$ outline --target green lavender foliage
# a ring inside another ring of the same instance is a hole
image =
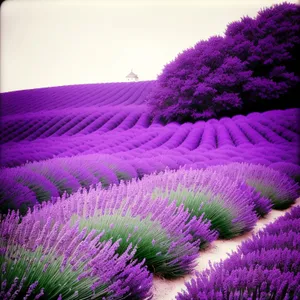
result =
[[[162,190],[158,188],[153,191],[152,196],[154,198],[161,197],[165,197],[170,199],[170,201],[176,201],[176,205],[178,206],[183,203],[184,207],[190,212],[191,219],[194,216],[199,217],[203,215],[205,219],[209,220],[211,223],[211,229],[217,230],[220,238],[230,238],[239,234],[240,232],[240,228],[235,228],[232,221],[235,218],[231,210],[227,208],[222,201],[222,197],[219,195],[213,197],[210,192],[194,191],[184,187],[178,186],[177,189],[169,191],[167,190]]]
[[[76,214],[72,218],[72,222],[79,221],[80,228],[85,228],[89,231],[93,230],[97,230],[97,232],[102,232],[100,241],[112,240],[114,242],[120,240],[120,245],[117,250],[118,254],[123,254],[131,243],[135,248],[136,246],[135,258],[142,262],[145,258],[145,263],[150,271],[156,274],[166,277],[180,276],[184,274],[180,266],[172,263],[178,254],[184,251],[183,245],[177,245],[178,249],[174,252],[170,252],[169,250],[172,244],[177,242],[178,238],[168,233],[161,225],[158,221],[152,221],[150,215],[145,218],[142,218],[138,215],[133,217],[129,211],[124,215],[120,212],[116,211],[110,215],[108,214],[99,216],[95,216],[87,218],[79,218]]]
[[[32,295],[38,295],[42,287],[44,291],[44,299],[57,299],[60,294],[64,300],[74,299],[78,299],[76,294],[80,295],[80,299],[91,299],[93,292],[90,287],[99,279],[96,277],[88,277],[78,280],[78,276],[84,272],[85,263],[81,262],[77,267],[75,271],[69,262],[63,270],[60,268],[63,261],[63,256],[58,256],[52,251],[45,255],[40,247],[33,251],[24,249],[21,245],[10,245],[7,249],[6,255],[0,257],[0,264],[5,271],[0,274],[2,284],[5,280],[7,286],[11,286],[17,278],[20,290],[17,296],[19,300],[26,295],[28,289],[33,282],[39,282]],[[107,296],[111,294],[107,289],[107,284],[104,284],[96,289],[95,294],[101,297]],[[46,269],[45,266],[49,265]]]

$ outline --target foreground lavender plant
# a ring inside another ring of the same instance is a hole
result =
[[[116,254],[120,241],[113,242],[110,240],[106,242],[99,242],[99,238],[105,233],[97,234],[94,229],[88,233],[86,229],[80,230],[78,226],[61,225],[49,217],[43,226],[39,221],[33,223],[25,221],[19,224],[18,214],[12,213],[2,220],[0,227],[0,265],[2,272],[0,276],[1,282],[0,299],[16,299],[103,299],[144,299],[150,297],[151,276],[143,266],[143,262],[138,263],[132,259],[136,251],[131,245],[120,255]]]
[[[200,274],[199,272],[196,278],[186,284],[187,290],[180,293],[176,296],[176,300],[219,299],[298,299],[300,295],[300,288],[299,284],[300,276],[300,211],[300,206],[296,206],[291,212],[284,215],[261,231],[250,239],[242,243],[236,252],[232,253],[228,259],[215,264]]]
[[[260,165],[256,165],[244,163],[234,163],[224,166],[216,166],[209,168],[223,175],[243,180],[250,186],[260,193],[264,197],[270,199],[272,203],[274,208],[279,209],[283,209],[289,207],[295,200],[299,195],[299,185],[290,178],[285,174],[268,167]]]
[[[175,201],[177,205],[183,204],[189,211],[192,216],[202,216],[211,221],[211,227],[219,232],[220,237],[225,238],[230,238],[252,229],[256,222],[257,217],[253,209],[257,208],[266,213],[270,211],[270,205],[269,201],[261,197],[253,190],[240,181],[231,179],[225,176],[221,176],[215,172],[208,170],[190,170],[182,169],[178,171],[168,171],[154,175],[145,176],[142,181],[141,189],[152,193],[153,198],[160,196],[168,198],[171,201]]]
[[[151,271],[158,275],[166,277],[176,277],[190,272],[195,263],[195,259],[198,255],[199,243],[208,243],[217,238],[217,233],[209,229],[211,223],[197,217],[190,217],[189,212],[185,210],[183,205],[177,207],[175,203],[169,203],[168,199],[159,198],[154,200],[150,195],[139,190],[139,186],[143,182],[127,184],[122,183],[118,186],[112,186],[106,190],[101,189],[101,185],[89,190],[81,190],[68,198],[58,199],[56,203],[45,203],[24,217],[22,222],[32,223],[38,221],[42,223],[50,216],[62,224],[79,221],[80,228],[85,227],[89,230],[105,231],[100,241],[111,240],[116,241],[122,239],[118,252],[123,253],[131,243],[137,247],[134,257],[141,261],[145,258],[145,263]]]

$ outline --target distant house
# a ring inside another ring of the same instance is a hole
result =
[[[137,74],[133,73],[132,69],[131,71],[126,77],[127,81],[138,81],[139,78],[138,78]]]

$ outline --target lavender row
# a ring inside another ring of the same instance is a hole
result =
[[[1,175],[0,184],[2,193],[1,198],[1,208],[23,208],[30,207],[40,202],[48,200],[52,197],[57,197],[66,192],[69,194],[75,192],[82,187],[89,187],[100,182],[105,187],[111,184],[116,184],[123,180],[128,180],[138,176],[136,170],[129,164],[119,159],[110,156],[100,155],[89,155],[91,156],[76,157],[65,159],[57,159],[54,161],[32,163],[22,167],[1,170]],[[29,194],[24,194],[24,186],[29,192]]]
[[[81,187],[87,187],[100,182],[105,187],[111,184],[117,184],[122,180],[128,181],[133,178],[141,178],[147,174],[163,171],[167,168],[175,170],[184,165],[188,168],[203,169],[217,165],[225,165],[234,162],[245,162],[265,165],[286,174],[295,180],[299,180],[300,174],[300,168],[297,162],[297,148],[283,145],[275,147],[271,144],[265,144],[260,146],[236,147],[225,147],[215,150],[182,153],[173,151],[157,152],[149,151],[131,156],[127,154],[111,155],[99,154],[81,155],[63,158],[55,158],[39,162],[30,163],[19,167],[1,169],[0,185],[2,192],[0,196],[1,206],[3,212],[10,208],[12,209],[19,208],[23,211],[27,206],[31,207],[37,203],[49,200],[53,197],[61,196],[65,191],[69,194],[76,192]]]
[[[127,130],[133,128],[149,127],[152,122],[150,116],[146,111],[145,106],[139,106],[135,105],[125,106],[113,106],[101,108],[80,108],[49,111],[44,111],[36,113],[30,113],[3,117],[2,122],[2,132],[0,136],[1,143],[24,141],[32,141],[38,139],[44,139],[50,137],[58,137],[62,136],[66,137],[76,135],[83,135],[93,133],[102,134],[112,130],[116,131]]]
[[[66,195],[51,202],[45,202],[34,207],[33,211],[24,216],[22,222],[33,224],[38,221],[42,226],[49,216],[61,224],[79,224],[80,228],[86,228],[90,230],[105,231],[102,237],[102,241],[111,239],[115,241],[121,237],[120,249],[121,253],[126,250],[130,243],[138,247],[134,257],[140,261],[144,260],[150,271],[160,276],[169,277],[181,276],[191,271],[194,267],[199,248],[204,248],[219,236],[223,238],[229,238],[243,233],[252,229],[257,220],[257,214],[255,210],[258,207],[268,213],[271,207],[270,201],[262,197],[251,188],[247,186],[240,181],[231,179],[211,171],[191,170],[183,169],[179,171],[167,171],[163,173],[150,175],[140,180],[135,179],[129,182],[110,186],[105,190],[98,186],[94,188],[80,190],[68,197]],[[193,199],[187,199],[186,194],[182,194],[181,201],[178,200],[181,192],[185,192],[184,188]],[[177,195],[172,195],[173,190]]]
[[[102,108],[80,108],[57,110],[48,112],[48,111],[3,117],[3,141],[13,141],[21,131],[24,136],[18,137],[20,141],[28,139],[33,140],[40,137],[48,137],[52,135],[57,136],[65,134],[68,136],[79,133],[86,134],[99,130],[104,132],[108,131],[115,128],[110,125],[116,123],[126,130],[134,126],[137,121],[136,118],[144,114],[142,119],[137,122],[145,127],[149,126],[149,122],[150,116],[147,114],[145,105],[136,105],[126,106],[121,105],[117,106],[110,106]],[[215,124],[216,127],[225,126],[226,128],[217,128],[220,133],[221,138],[225,138],[230,139],[231,131],[235,132],[232,124],[249,122],[254,123],[261,128],[263,128],[262,132],[254,130],[255,134],[262,137],[266,140],[270,137],[272,138],[272,130],[276,131],[278,136],[276,141],[281,142],[280,136],[284,136],[284,141],[291,141],[295,140],[299,131],[299,126],[297,129],[297,119],[298,109],[289,109],[281,111],[272,111],[265,113],[253,113],[246,116],[236,116],[231,119],[226,117],[219,120],[211,119],[208,124]],[[183,128],[187,127],[193,129],[201,130],[206,122],[197,122],[195,127],[190,123],[182,124]],[[214,130],[213,126],[208,126],[206,134],[211,135]],[[270,117],[277,117],[276,124]],[[240,129],[238,135],[243,135]],[[236,143],[234,137],[232,143]],[[288,121],[290,126],[286,127]],[[176,122],[172,124],[179,126]],[[39,129],[38,133],[34,132]],[[104,125],[104,129],[100,130]],[[179,136],[183,136],[182,132]],[[271,132],[269,127],[272,127]]]
[[[18,299],[92,299],[96,298],[107,299],[150,299],[150,289],[152,282],[152,276],[144,266],[144,262],[137,262],[134,258],[136,250],[131,244],[121,255],[117,254],[117,250],[120,246],[120,240],[114,242],[110,240],[106,242],[100,242],[101,237],[104,233],[98,233],[94,230],[90,231],[86,229],[80,230],[78,224],[72,227],[68,224],[62,225],[48,216],[44,223],[25,221],[20,222],[19,214],[13,213],[0,222],[0,266],[2,271],[0,275],[1,288],[0,293],[0,298],[9,300]]]
[[[183,168],[177,171],[167,171],[157,174],[145,175],[141,181],[143,184],[139,186],[139,190],[151,193],[153,197],[162,196],[175,201],[179,204],[184,203],[185,207],[189,209],[192,214],[199,216],[205,211],[207,218],[212,222],[212,227],[219,232],[220,237],[229,238],[251,229],[257,217],[266,215],[272,208],[281,209],[286,208],[293,204],[300,193],[299,185],[293,180],[286,175],[269,167],[259,165],[240,163],[233,163],[227,165],[212,167],[203,170]]]
[[[66,138],[66,146],[62,142],[61,145],[54,143],[58,140],[49,139],[41,140],[34,142],[22,142],[14,144],[9,144],[1,148],[2,157],[1,162],[3,167],[14,167],[23,165],[29,162],[47,161],[58,158],[70,158],[74,156],[85,156],[98,153],[108,154],[121,159],[132,160],[146,160],[152,157],[162,157],[167,156],[176,161],[181,159],[186,165],[195,162],[209,164],[212,160],[219,159],[223,159],[224,163],[229,160],[244,161],[259,161],[264,164],[268,165],[277,162],[286,162],[300,164],[298,153],[299,143],[294,143],[274,144],[267,142],[260,143],[255,145],[250,144],[245,144],[238,146],[223,146],[220,148],[211,149],[203,146],[191,151],[185,147],[179,147],[172,149],[168,149],[163,146],[157,146],[153,149],[147,147],[148,139],[153,139],[159,133],[151,132],[140,135],[138,131],[132,130],[127,134],[121,134],[113,140],[104,136],[100,137],[96,135],[83,136],[75,138]],[[132,137],[131,141],[126,142],[128,137]],[[125,148],[122,143],[131,145]],[[264,151],[265,147],[270,152]],[[169,131],[167,135],[173,135]],[[115,145],[118,143],[122,145]]]
[[[30,112],[38,112],[68,108],[91,107],[96,107],[118,105],[139,105],[145,103],[145,98],[151,89],[154,81],[143,81],[145,82],[123,83],[112,83],[90,84],[65,86],[41,88],[37,89],[16,91],[3,93],[1,95],[2,116],[18,114],[22,114]]]
[[[279,147],[283,145],[290,145],[290,149],[299,147],[299,133],[295,131],[297,108],[283,111],[276,111],[253,115],[230,118],[224,118],[218,121],[213,119],[207,122],[187,123],[181,125],[174,123],[164,126],[150,120],[146,113],[139,111],[132,113],[123,109],[114,116],[108,112],[104,115],[109,115],[107,119],[96,118],[91,124],[79,116],[74,118],[70,115],[68,119],[73,124],[72,126],[58,117],[44,126],[38,122],[33,121],[32,126],[19,127],[22,133],[18,132],[19,125],[12,126],[12,131],[15,141],[6,143],[1,148],[3,158],[2,165],[11,167],[19,165],[29,161],[36,161],[50,158],[54,156],[65,157],[81,154],[101,153],[127,155],[135,157],[149,153],[164,153],[173,155],[177,152],[186,154],[191,151],[195,152],[219,149],[226,147],[232,147],[273,144]],[[280,120],[288,121],[289,117],[292,128],[285,127]],[[277,117],[279,121],[275,122],[271,119],[271,115]],[[34,139],[32,135],[43,138]],[[111,113],[116,111],[111,109]],[[80,134],[78,130],[82,130]]]
[[[65,194],[60,198],[34,206],[33,211],[24,216],[22,222],[34,225],[37,221],[42,227],[49,216],[61,224],[78,224],[81,229],[104,231],[101,241],[108,240],[116,241],[121,237],[119,252],[120,256],[131,244],[138,247],[134,257],[141,262],[145,259],[145,263],[152,272],[158,275],[166,277],[175,277],[183,275],[191,271],[194,266],[194,261],[198,254],[199,247],[204,248],[219,236],[221,238],[230,238],[241,234],[252,229],[256,222],[258,217],[267,214],[272,206],[271,200],[263,196],[260,191],[247,185],[239,178],[233,178],[209,169],[205,170],[190,170],[182,169],[178,171],[167,171],[162,173],[145,176],[142,180],[133,180],[128,183],[123,182],[119,185],[112,185],[105,190],[99,185],[94,188],[80,190],[69,197]],[[278,177],[282,175],[285,185],[278,187],[278,193],[285,193],[289,198],[289,204],[293,203],[297,195],[298,187],[293,181],[277,171],[273,171]],[[265,182],[271,177],[266,173]]]
[[[89,230],[105,231],[101,239],[102,241],[111,239],[115,241],[121,238],[119,250],[121,254],[131,244],[138,247],[134,257],[140,261],[144,260],[149,270],[157,275],[165,277],[178,277],[190,272],[195,264],[199,249],[216,239],[218,235],[216,231],[210,228],[211,222],[201,216],[190,216],[189,212],[181,205],[177,206],[175,202],[169,202],[167,198],[159,197],[152,199],[150,194],[139,191],[140,181],[139,186],[134,182],[130,184],[122,184],[118,186],[112,186],[107,190],[103,190],[100,185],[88,190],[80,190],[69,197],[64,196],[53,202],[45,202],[38,206],[35,206],[33,212],[26,215],[21,222],[39,222],[43,224],[49,215],[61,224],[66,224],[70,222],[74,224],[78,223],[81,229],[85,227]]]
[[[299,233],[300,223],[300,206],[297,206],[290,212],[279,218],[273,223],[268,226],[250,239],[242,243],[238,250],[230,255],[228,259],[215,264],[200,274],[190,282],[186,283],[186,291],[183,291],[176,296],[176,300],[203,299],[298,299],[300,296],[300,288],[299,284],[300,278],[300,237]]]
[[[271,204],[269,200],[262,197],[251,188],[247,186],[242,182],[225,176],[221,176],[216,172],[208,170],[192,170],[182,169],[178,171],[167,171],[154,175],[145,176],[142,180],[143,184],[138,187],[140,191],[152,193],[152,198],[161,197],[167,198],[171,201],[175,201],[177,205],[183,204],[192,216],[202,216],[204,213],[204,218],[210,220],[212,229],[216,230],[221,238],[231,238],[241,234],[252,229],[257,220],[257,211],[263,211],[262,215],[267,214],[271,208]]]
[[[70,196],[70,200],[63,202],[64,208],[71,203],[75,203],[75,207],[63,211],[63,220],[68,220],[73,213],[81,215],[82,213],[77,211],[77,205],[85,206],[86,217],[93,216],[95,210],[94,205],[90,214],[90,204],[96,197],[99,205],[103,205],[103,201],[112,201],[117,208],[119,208],[117,202],[126,198],[134,206],[136,200],[140,206],[142,201],[149,204],[156,199],[168,199],[167,203],[177,198],[177,205],[186,204],[183,200],[190,197],[196,216],[201,217],[205,210],[206,212],[205,218],[212,221],[208,215],[207,209],[210,209],[215,222],[212,223],[213,228],[219,231],[220,236],[228,238],[239,234],[252,228],[257,219],[257,215],[266,215],[270,210],[272,205],[269,199],[260,196],[254,189],[247,186],[242,181],[237,179],[233,180],[227,176],[219,176],[216,172],[209,170],[190,170],[182,169],[178,171],[167,171],[146,176],[141,180],[133,180],[126,184],[122,183],[118,186],[112,186],[105,190],[98,188],[89,192],[89,194],[82,196],[81,193],[76,193]],[[216,215],[215,208],[218,208],[219,213],[223,215],[227,215],[227,225],[229,228],[227,234],[215,225],[218,221],[219,215]],[[55,214],[59,209],[54,208],[53,211],[49,211],[49,206],[52,207],[52,204],[42,203],[48,210],[43,210],[45,215],[41,215],[40,219],[44,218],[46,214]],[[292,191],[296,186],[283,175]],[[208,206],[200,207],[204,202],[208,202]],[[291,198],[295,198],[295,194],[291,193]],[[285,190],[284,186],[281,190]]]
[[[99,185],[93,188],[82,189],[70,196],[64,195],[36,206],[20,220],[18,213],[11,212],[1,221],[0,230],[3,253],[1,263],[4,270],[2,281],[8,280],[2,288],[3,295],[10,295],[12,290],[17,291],[22,289],[25,280],[24,293],[28,293],[30,286],[37,281],[34,276],[40,277],[40,288],[36,290],[37,295],[49,289],[44,278],[48,274],[48,266],[54,259],[57,263],[49,271],[52,278],[63,281],[65,277],[66,264],[69,257],[71,266],[77,254],[69,256],[62,249],[67,248],[66,252],[70,254],[70,249],[78,249],[71,238],[73,231],[80,236],[84,233],[80,241],[87,246],[86,239],[92,235],[93,239],[92,245],[97,247],[90,251],[100,259],[95,266],[99,272],[114,272],[114,267],[105,268],[105,260],[99,252],[107,243],[117,257],[127,257],[129,261],[125,265],[138,269],[132,273],[130,284],[124,277],[123,284],[133,286],[109,292],[120,294],[120,290],[132,300],[148,293],[150,276],[142,267],[144,263],[152,273],[169,278],[181,276],[189,272],[194,268],[199,249],[205,247],[218,237],[227,238],[241,234],[252,229],[260,215],[268,213],[272,206],[271,201],[259,193],[259,190],[249,186],[238,177],[226,176],[211,169],[203,170],[182,169],[176,172],[170,170],[163,173],[145,176],[142,180],[134,179],[128,183],[122,182],[118,185],[111,185],[105,190]],[[83,266],[94,267],[87,261],[91,258],[83,254],[82,269],[71,269],[78,272],[66,275],[75,278],[86,279],[87,274],[99,275]],[[293,199],[299,187],[285,176],[276,171],[272,171],[285,180],[285,184],[278,188]],[[102,284],[103,279],[108,277],[102,274],[99,280],[84,282],[80,286],[84,294],[90,292],[95,282]],[[25,260],[38,265],[32,276],[27,277],[24,265]],[[60,290],[61,294],[65,293],[72,298],[76,292],[76,286]],[[20,261],[20,268],[7,268],[6,264],[16,259]],[[129,274],[123,263],[124,273]],[[266,183],[270,176],[266,171]],[[46,267],[46,275],[41,273]],[[16,250],[19,256],[14,256]],[[146,284],[141,286],[143,280]],[[36,258],[31,262],[31,257]],[[103,265],[99,266],[103,259]],[[52,276],[53,271],[56,275]]]

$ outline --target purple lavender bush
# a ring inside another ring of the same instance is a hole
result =
[[[236,252],[233,252],[228,259],[215,264],[208,269],[201,273],[198,273],[196,278],[191,281],[186,283],[186,291],[183,291],[176,296],[176,300],[205,299],[209,300],[216,299],[298,299],[300,296],[300,288],[299,284],[300,278],[300,230],[300,206],[297,206],[261,231],[250,239],[243,242]]]
[[[87,132],[81,135],[71,136],[67,133],[57,137],[53,128],[53,136],[41,139],[36,139],[30,133],[24,140],[17,142],[8,142],[1,145],[1,167],[15,167],[29,162],[92,154],[110,154],[124,160],[148,157],[163,153],[169,156],[188,156],[193,157],[208,150],[251,145],[259,146],[267,142],[269,147],[273,147],[272,154],[278,152],[279,148],[287,148],[286,153],[277,158],[270,158],[274,162],[284,160],[298,164],[296,150],[299,145],[299,132],[297,128],[299,109],[288,109],[279,111],[274,110],[266,113],[258,113],[254,119],[254,114],[240,118],[223,118],[218,121],[212,122],[213,120],[206,122],[201,121],[194,124],[188,123],[181,125],[174,123],[164,126],[152,123],[148,128],[141,127],[137,128],[133,127],[124,131],[115,129],[103,134],[96,134]],[[13,133],[18,136],[22,135],[23,131],[35,126],[36,119],[27,117],[27,123],[20,128],[13,128]],[[56,119],[54,112],[46,121],[51,126]],[[13,116],[16,122],[20,121],[27,114],[21,114]],[[2,119],[7,128],[12,125],[6,117]],[[112,116],[109,116],[106,121],[108,122]],[[89,119],[86,113],[83,117]],[[5,131],[9,135],[11,131]],[[71,110],[68,114],[73,115]]]
[[[150,291],[152,277],[144,266],[142,262],[138,263],[133,257],[136,250],[130,245],[120,256],[115,252],[119,246],[120,241],[113,242],[110,240],[106,242],[99,242],[99,236],[94,229],[88,233],[86,229],[80,230],[78,224],[72,227],[68,224],[62,225],[54,221],[52,217],[48,216],[43,225],[39,221],[33,222],[22,221],[19,225],[20,219],[18,214],[13,212],[0,222],[0,264],[2,271],[0,275],[1,288],[0,298],[9,300],[18,299],[91,299],[99,298],[104,299],[147,299],[151,296]]]
[[[247,184],[255,189],[263,197],[269,199],[272,203],[273,208],[278,209],[283,209],[288,207],[295,202],[296,199],[299,195],[299,185],[292,179],[285,174],[271,168],[261,165],[242,163],[234,163],[224,166],[216,166],[209,168],[221,174],[242,180],[244,180]]]
[[[253,145],[249,141],[236,146],[230,145],[224,145],[220,147],[214,148],[222,138],[216,135],[212,138],[208,135],[210,128],[201,140],[201,136],[197,136],[199,146],[192,151],[182,146],[172,149],[165,148],[163,144],[153,145],[146,149],[136,146],[132,140],[132,149],[127,151],[120,151],[110,154],[102,154],[76,155],[72,157],[59,157],[26,164],[15,168],[4,168],[0,170],[3,178],[5,173],[12,176],[5,176],[6,180],[10,181],[9,185],[0,182],[0,186],[3,191],[0,195],[0,201],[8,205],[0,207],[3,214],[9,209],[16,209],[23,205],[26,209],[26,202],[30,208],[37,201],[48,201],[52,197],[61,196],[65,191],[69,194],[76,192],[82,186],[87,188],[91,185],[100,182],[105,189],[111,184],[118,184],[122,179],[127,181],[133,178],[141,178],[146,174],[163,171],[168,168],[175,170],[185,165],[189,168],[206,168],[210,166],[230,164],[234,161],[268,165],[272,163],[284,162],[295,165],[297,161],[297,143],[273,144],[268,142]],[[32,194],[25,193],[24,200],[20,201],[23,196],[16,191],[8,196],[7,186],[14,186],[27,186],[34,194],[37,200],[32,202]],[[36,178],[32,182],[22,180],[26,177]],[[255,210],[261,215],[267,212]],[[232,137],[234,141],[238,140],[237,135]],[[293,177],[291,170],[288,175]]]
[[[239,21],[228,24],[224,37],[218,36],[212,37],[205,41],[201,41],[193,47],[186,50],[177,56],[175,60],[165,66],[163,72],[159,75],[152,91],[148,97],[148,101],[152,114],[163,117],[167,121],[176,120],[182,122],[209,118],[248,112],[255,110],[264,110],[279,107],[293,106],[293,94],[298,90],[297,84],[299,80],[299,67],[297,63],[300,51],[300,8],[296,4],[282,3],[260,11],[255,19],[244,17]]]
[[[0,193],[0,201],[7,204],[1,207],[1,212],[5,213],[10,209],[18,209],[22,207],[22,211],[25,211],[37,202],[47,201],[54,197],[62,196],[66,192],[69,194],[76,192],[79,188],[84,187],[88,189],[91,186],[101,183],[103,187],[107,187],[111,184],[116,184],[123,180],[128,180],[138,176],[137,172],[130,164],[112,156],[104,155],[92,155],[87,155],[79,157],[57,158],[50,161],[33,162],[17,168],[7,168],[0,170],[1,177],[6,179],[0,181],[0,186],[2,193]],[[21,196],[16,190],[13,194],[7,190],[7,185],[12,186],[15,184],[24,186],[34,193],[36,200],[32,201],[32,193],[25,193]],[[24,197],[22,203],[17,199]]]
[[[83,189],[68,197],[57,198],[55,202],[45,202],[39,206],[35,206],[32,213],[30,212],[24,217],[22,222],[27,222],[31,223],[38,222],[44,223],[49,215],[61,224],[78,222],[80,229],[85,228],[89,231],[95,230],[100,233],[104,231],[100,241],[112,240],[114,243],[120,239],[118,252],[121,256],[130,244],[137,247],[134,256],[140,262],[144,261],[149,270],[160,276],[169,277],[178,277],[191,271],[194,266],[200,243],[209,243],[217,238],[217,233],[210,229],[210,222],[195,216],[191,218],[189,212],[185,210],[183,204],[178,208],[174,202],[169,203],[168,199],[159,198],[152,200],[150,194],[144,193],[140,188],[142,181],[138,184],[133,183],[129,184],[122,183],[118,186],[114,185],[105,190],[98,186],[88,191]]]
[[[268,214],[271,207],[270,201],[262,197],[251,188],[239,180],[233,180],[230,178],[209,170],[201,170],[183,169],[176,171],[171,170],[152,175],[147,175],[140,181],[139,190],[151,193],[153,200],[157,197],[168,198],[170,203],[175,202],[178,206],[183,205],[190,213],[190,219],[194,216],[201,217],[210,221],[212,229],[217,230],[221,238],[230,238],[252,229],[257,220],[256,209]]]

